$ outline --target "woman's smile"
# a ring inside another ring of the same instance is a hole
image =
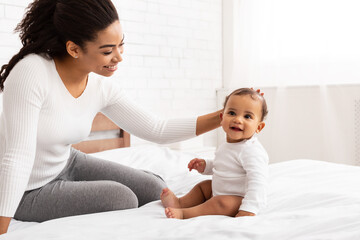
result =
[[[107,65],[109,66],[104,66],[104,68],[105,68],[109,71],[113,72],[117,70],[117,65]]]

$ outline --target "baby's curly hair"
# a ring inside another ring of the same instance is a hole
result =
[[[248,95],[252,97],[252,99],[257,100],[261,100],[262,104],[262,112],[261,121],[263,121],[266,117],[268,113],[268,110],[265,98],[258,92],[250,88],[240,88],[235,90],[225,98],[224,106],[224,110],[225,108],[229,98],[233,95],[240,95],[240,96],[244,95]]]

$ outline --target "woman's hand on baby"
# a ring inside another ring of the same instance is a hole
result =
[[[235,217],[251,216],[255,216],[255,214],[254,213],[241,210],[239,210],[239,211]]]
[[[203,173],[205,169],[206,165],[206,161],[203,159],[202,159],[195,158],[191,160],[188,165],[189,171],[193,170],[194,169],[198,171],[199,173]]]
[[[260,91],[262,90],[258,89],[255,91],[257,92],[262,96],[264,96],[264,93]],[[250,89],[255,90],[253,88]]]

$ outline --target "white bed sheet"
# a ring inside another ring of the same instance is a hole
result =
[[[42,223],[27,223],[12,220],[9,233],[0,237],[0,239],[18,240],[25,239],[85,239],[89,240],[110,239],[245,239],[264,239],[269,240],[302,239],[306,240],[317,239],[355,240],[360,238],[360,167],[337,164],[311,160],[293,160],[270,165],[270,178],[269,185],[268,206],[262,213],[255,217],[234,218],[223,216],[203,216],[187,220],[167,219],[164,214],[164,209],[159,201],[149,203],[141,208],[77,216],[58,219]],[[171,189],[178,195],[182,195],[189,191],[197,182],[209,178],[193,172],[189,173],[187,169],[187,162],[196,155],[171,150],[165,147],[149,146],[143,146],[101,152],[93,155],[134,167],[155,172],[163,177]]]

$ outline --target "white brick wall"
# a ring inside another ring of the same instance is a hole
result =
[[[216,110],[216,88],[222,88],[222,53],[221,0],[112,0],[118,10],[125,35],[125,47],[124,60],[120,65],[119,69],[112,78],[128,90],[129,95],[142,105],[158,115],[164,117],[183,117],[204,114]],[[17,36],[13,34],[13,30],[21,19],[25,8],[31,0],[0,0],[0,65],[5,64],[13,54],[17,52],[20,46],[20,42]],[[198,139],[196,144],[201,145],[204,138],[204,145],[215,146],[216,142],[215,133],[209,133]],[[133,144],[140,144],[139,139],[133,139]]]

